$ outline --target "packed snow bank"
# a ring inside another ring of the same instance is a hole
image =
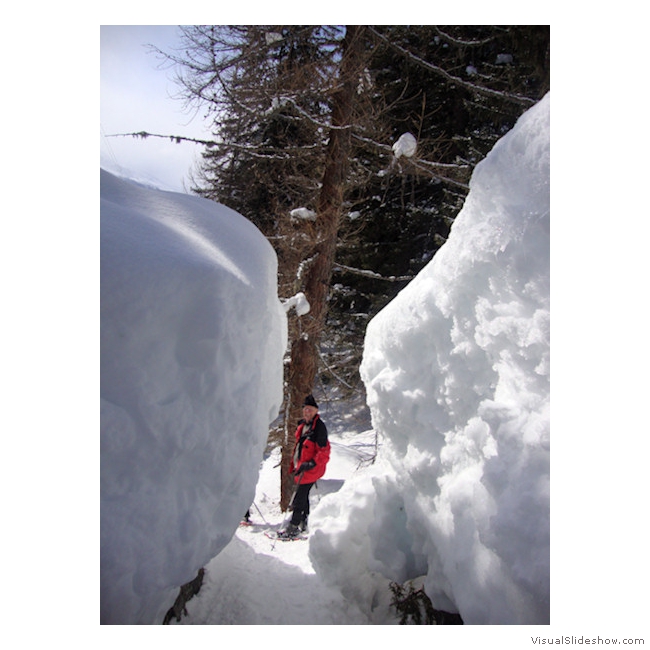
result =
[[[276,417],[282,398],[282,358],[286,343],[286,316],[277,295],[276,257],[270,245],[253,225],[234,211],[198,197],[146,189],[101,171],[101,623],[111,624],[160,623],[180,587],[228,544],[253,497],[270,422]]]
[[[422,575],[435,608],[460,613],[466,624],[544,624],[549,622],[549,146],[550,99],[548,95],[526,113],[474,171],[466,204],[454,223],[449,240],[424,270],[368,325],[361,371],[375,428],[383,438],[383,449],[376,467],[348,482],[339,493],[323,500],[312,516],[311,560],[321,577],[370,611],[388,579],[402,582]]]

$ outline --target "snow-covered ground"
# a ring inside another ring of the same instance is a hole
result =
[[[284,515],[279,508],[280,493],[279,454],[277,450],[263,461],[255,498],[250,510],[252,526],[240,526],[230,544],[207,565],[202,590],[187,605],[188,616],[182,618],[180,623],[186,625],[230,624],[235,625],[360,625],[371,623],[366,616],[342,596],[339,590],[327,586],[315,572],[309,557],[309,540],[282,542],[270,538],[265,534],[280,529],[290,513]],[[357,469],[369,461],[374,453],[375,440],[374,431],[359,432],[350,431],[331,434],[332,454],[326,475],[311,492],[312,510],[327,495],[336,492]],[[384,611],[385,616],[397,622],[389,612]],[[327,424],[327,411],[323,410],[322,417]],[[391,597],[387,590],[386,599]]]

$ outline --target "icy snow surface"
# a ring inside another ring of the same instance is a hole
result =
[[[318,574],[369,615],[388,579],[400,582],[423,575],[426,590],[436,608],[460,613],[466,624],[543,624],[549,622],[549,127],[550,99],[549,95],[523,115],[474,171],[466,204],[456,220],[448,241],[421,273],[368,325],[361,371],[367,390],[373,425],[384,442],[379,462],[369,471],[349,480],[339,493],[325,498],[313,514],[310,556]]]
[[[229,542],[253,496],[270,423],[277,415],[282,396],[282,358],[286,343],[286,317],[277,295],[276,257],[270,245],[252,224],[230,209],[197,197],[147,189],[101,171],[101,623],[160,623],[182,584],[188,581]]]

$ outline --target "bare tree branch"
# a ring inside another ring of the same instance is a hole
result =
[[[467,41],[456,38],[447,33],[442,31],[438,26],[432,26],[433,30],[445,41],[456,46],[463,47],[472,47],[484,45],[493,41],[495,36],[490,36],[484,39]]]
[[[235,150],[244,151],[252,157],[267,159],[286,160],[290,159],[292,154],[312,150],[319,150],[322,145],[316,144],[307,146],[293,147],[285,147],[284,151],[286,155],[275,153],[261,153],[261,147],[240,145],[235,143],[220,143],[213,140],[205,140],[183,136],[155,134],[144,131],[127,133],[110,134],[105,137],[135,137],[143,139],[150,137],[169,139],[177,144],[184,142],[188,142],[203,145],[212,148],[228,150]]]
[[[381,274],[368,270],[362,269],[358,269],[341,264],[337,262],[334,265],[334,270],[341,270],[361,276],[384,281],[395,282],[411,281],[415,277],[411,275],[405,276],[382,276]]]
[[[150,137],[169,139],[177,144],[184,142],[190,142],[203,145],[210,147],[213,147],[219,144],[212,140],[205,140],[183,136],[173,135],[166,135],[150,133],[145,131],[141,131],[139,132],[109,134],[105,137],[135,137],[143,139]]]

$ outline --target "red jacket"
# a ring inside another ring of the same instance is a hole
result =
[[[304,429],[307,425],[304,419],[300,421],[295,434],[296,438],[296,443],[294,447],[290,469],[291,474],[300,467],[302,463],[311,461],[315,463],[314,467],[305,471],[302,476],[296,475],[293,480],[302,484],[313,483],[323,476],[330,456],[330,444],[328,440],[326,426],[317,414],[313,420],[310,428]]]

